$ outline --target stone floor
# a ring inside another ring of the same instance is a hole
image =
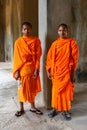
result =
[[[17,85],[16,81],[12,78],[11,70],[12,66],[11,63],[0,63],[0,130],[36,130],[34,129],[41,130],[87,130],[87,83],[76,83],[75,88],[75,94],[74,101],[72,105],[72,111],[71,109],[72,116],[72,120],[70,121],[65,121],[62,116],[63,115],[59,114],[55,117],[53,119],[49,119],[47,115],[48,111],[45,109],[44,104],[41,97],[42,97],[42,93],[38,94],[38,95],[36,98],[36,105],[39,109],[43,111],[44,114],[42,116],[40,115],[36,115],[35,113],[31,113],[29,110],[30,106],[28,103],[25,103],[25,114],[22,116],[18,118],[14,116],[14,113],[18,110],[19,106],[17,100]]]

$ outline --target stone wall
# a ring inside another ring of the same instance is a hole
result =
[[[86,10],[87,6],[87,1],[85,0],[72,0],[72,16],[73,20],[72,33],[73,35],[76,39],[78,43],[79,47],[79,64],[77,72],[78,76],[78,81],[82,82],[86,82],[87,80],[87,8]]]
[[[0,47],[0,61],[12,61],[13,57],[13,50],[14,42],[20,35],[21,37],[21,23],[25,21],[28,21],[32,23],[33,27],[33,34],[31,35],[36,35],[37,37],[38,33],[38,0],[0,0],[0,44],[1,42]]]

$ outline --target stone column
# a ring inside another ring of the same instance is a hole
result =
[[[5,61],[11,61],[12,51],[13,45],[12,47],[13,43],[13,37],[11,24],[12,22],[12,0],[7,0],[9,1],[5,1],[5,36],[4,34],[5,43],[4,41],[5,47],[5,55],[6,53],[5,57]]]
[[[50,107],[51,99],[51,84],[49,87],[48,82],[46,71],[45,64],[46,66],[46,60],[47,46],[48,46],[47,43],[47,0],[38,0],[38,23],[39,33],[39,37],[42,43],[42,55],[43,53],[41,60],[41,70],[40,74],[41,78],[41,82],[43,90],[43,98],[46,108],[49,108]],[[49,98],[50,96],[50,100]]]
[[[5,24],[3,23],[5,23],[4,18],[4,5],[3,0],[0,0],[0,61],[5,61],[5,56],[4,43],[4,28]]]

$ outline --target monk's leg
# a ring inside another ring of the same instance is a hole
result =
[[[31,102],[31,110],[36,110],[34,101],[32,104]]]
[[[41,115],[44,113],[42,112],[38,109],[35,107],[35,102],[33,102],[32,104],[31,102],[31,107],[30,111],[35,113]]]
[[[49,118],[52,118],[58,114],[58,112],[54,107],[48,114]]]
[[[23,102],[19,102],[20,106],[20,111],[24,111],[24,107]]]
[[[19,102],[20,106],[20,110],[15,113],[15,116],[19,117],[20,116],[24,114],[25,113],[24,110],[23,102]]]
[[[63,111],[62,114],[65,120],[71,120],[71,113],[68,111]]]

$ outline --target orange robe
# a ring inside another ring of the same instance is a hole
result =
[[[74,71],[76,69],[78,61],[78,48],[77,44],[75,40],[71,38],[59,38],[55,41],[54,41],[49,50],[47,56],[46,66],[46,70],[50,70],[50,74],[53,76],[52,81],[52,107],[60,111],[63,111],[70,110],[71,106],[70,103],[73,99],[74,88],[74,84],[71,81],[71,76],[70,78],[71,71]]]
[[[40,58],[42,53],[41,44],[40,40],[38,38],[30,36],[28,37],[25,36],[18,38],[15,43],[14,49],[14,53],[13,68],[13,76],[15,79],[15,74],[18,69],[20,72],[20,74],[22,85],[21,84],[18,88],[18,96],[19,102],[23,102],[27,101],[31,103],[33,103],[35,99],[36,94],[41,91],[40,77],[38,76],[37,78],[33,78],[33,76],[35,69],[40,69]]]

